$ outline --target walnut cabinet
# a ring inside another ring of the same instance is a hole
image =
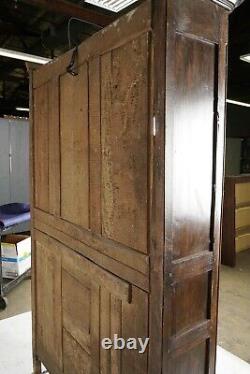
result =
[[[144,1],[135,9],[81,44],[77,56],[77,75],[73,76],[66,71],[72,56],[72,51],[32,73],[31,92],[32,221],[33,231],[33,320],[34,374],[41,373],[40,362],[44,364],[51,374],[196,374],[215,373],[218,279],[223,172],[225,80],[228,14],[231,8],[229,1],[193,0]],[[145,354],[130,350],[104,350],[101,346],[101,339],[115,334],[126,339],[130,337],[151,338]]]

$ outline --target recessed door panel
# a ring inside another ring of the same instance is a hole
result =
[[[216,50],[215,45],[189,37],[176,34],[176,63],[175,67],[176,87],[176,98],[174,114],[173,165],[173,224],[174,257],[178,258],[209,249],[210,237],[212,194],[214,123],[214,93]]]
[[[89,140],[88,136],[89,132],[88,115],[88,66],[86,63],[79,67],[79,74],[74,77],[67,73],[60,77],[60,118],[61,170],[61,216],[66,220],[81,226],[85,228],[89,228]]]
[[[165,372],[180,374],[189,372],[200,373],[208,372],[208,366],[212,373],[215,355],[216,335],[217,276],[218,268],[220,216],[221,212],[222,170],[223,131],[222,124],[219,120],[219,92],[221,83],[219,74],[221,53],[218,44],[220,36],[215,16],[221,17],[222,11],[217,5],[204,1],[187,2],[183,8],[181,1],[170,0],[168,4],[168,14],[172,15],[175,22],[168,26],[167,84],[166,143],[166,257],[165,268],[166,272],[165,321]],[[207,16],[207,24],[202,29],[200,21]]]
[[[101,126],[102,166],[102,234],[107,237],[142,252],[147,253],[147,210],[148,198],[147,194],[148,176],[148,169],[147,165],[148,155],[149,98],[148,93],[148,34],[144,35],[107,54],[103,55],[101,59],[101,111],[102,115]]]

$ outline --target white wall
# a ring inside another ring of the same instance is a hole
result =
[[[242,140],[239,138],[227,138],[226,141],[226,154],[225,167],[225,171],[226,175],[239,175],[240,173],[240,168],[241,148],[241,144]]]
[[[6,119],[0,118],[0,205],[1,205],[13,202],[29,202],[29,124],[28,120],[22,119]],[[29,224],[25,223],[15,228],[13,232],[27,231],[29,228]]]

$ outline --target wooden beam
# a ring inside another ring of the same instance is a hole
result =
[[[19,27],[13,24],[9,23],[1,23],[0,26],[0,34],[6,35],[10,35],[30,37],[39,37],[40,39],[40,34],[37,32],[32,31],[25,28],[20,29]]]
[[[34,6],[43,7],[49,11],[64,15],[70,17],[75,17],[87,22],[92,23],[104,27],[108,25],[113,22],[117,18],[111,13],[110,15],[106,14],[102,14],[102,13],[95,10],[89,9],[83,7],[69,2],[65,0],[21,0],[24,2],[30,4]]]
[[[9,75],[2,71],[0,71],[0,81],[6,82],[21,83],[24,81],[28,81],[29,80],[25,77],[20,77]]]

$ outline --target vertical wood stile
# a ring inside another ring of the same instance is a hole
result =
[[[151,258],[150,267],[150,283],[151,289],[149,309],[149,330],[150,340],[148,369],[151,374],[158,374],[162,372],[162,350],[163,328],[163,262],[165,226],[164,195],[165,197],[164,184],[165,156],[164,154],[165,132],[165,102],[166,80],[166,27],[167,5],[167,1],[160,1],[158,4],[156,1],[152,3],[152,31],[151,40],[152,44],[151,57],[151,78],[149,87],[150,91],[151,116],[150,121],[151,155],[150,194],[150,205],[149,230],[150,242],[149,242]]]
[[[92,59],[89,63],[89,133],[90,145],[89,143],[90,151],[90,220],[90,226],[92,231],[98,234],[101,234],[101,96],[100,57]]]
[[[53,215],[60,216],[60,122],[59,91],[59,79],[56,75],[49,83],[49,105],[48,103],[49,109],[49,182],[49,203],[50,213]]]
[[[110,327],[111,329],[111,296],[108,290],[103,287],[101,289],[101,296],[100,301],[101,299],[100,330],[100,343],[103,338],[110,338],[111,336]],[[102,349],[100,351],[100,372],[104,374],[109,374],[111,371],[111,354],[110,350],[106,350]]]
[[[92,361],[91,370],[91,374],[99,374],[100,372],[100,349],[101,351],[100,342],[100,328],[101,318],[100,320],[101,312],[101,289],[99,284],[97,285],[92,283],[91,288],[91,322],[90,326],[91,344],[91,353]]]
[[[110,333],[112,338],[116,333],[119,337],[123,336],[121,334],[122,306],[121,300],[120,300],[116,297],[111,295],[111,322]],[[122,351],[112,349],[111,352],[111,374],[121,374],[121,361]]]
[[[220,25],[219,56],[218,75],[218,109],[219,119],[217,127],[217,138],[216,161],[216,172],[215,177],[216,193],[214,219],[214,266],[212,279],[211,300],[210,312],[212,321],[212,336],[210,340],[208,365],[209,369],[209,374],[213,374],[216,369],[215,365],[216,361],[217,337],[218,311],[219,283],[219,274],[221,255],[222,225],[223,198],[224,176],[224,172],[225,152],[223,152],[225,145],[225,130],[226,126],[225,107],[227,79],[228,39],[228,14],[222,11]]]
[[[32,251],[31,259],[32,261],[32,276],[31,280],[32,284],[31,286],[32,298],[32,344],[33,360],[33,364],[34,374],[40,374],[41,370],[41,362],[37,355],[37,301],[35,292],[37,283],[36,282],[36,250],[34,236],[34,224],[33,226],[34,219],[33,215],[34,215],[35,192],[34,175],[34,113],[33,80],[33,68],[29,66],[29,100],[30,116],[29,121],[30,125],[29,140],[29,153],[30,157],[29,161],[30,169],[30,194],[31,216],[31,233],[32,245],[31,243]]]

